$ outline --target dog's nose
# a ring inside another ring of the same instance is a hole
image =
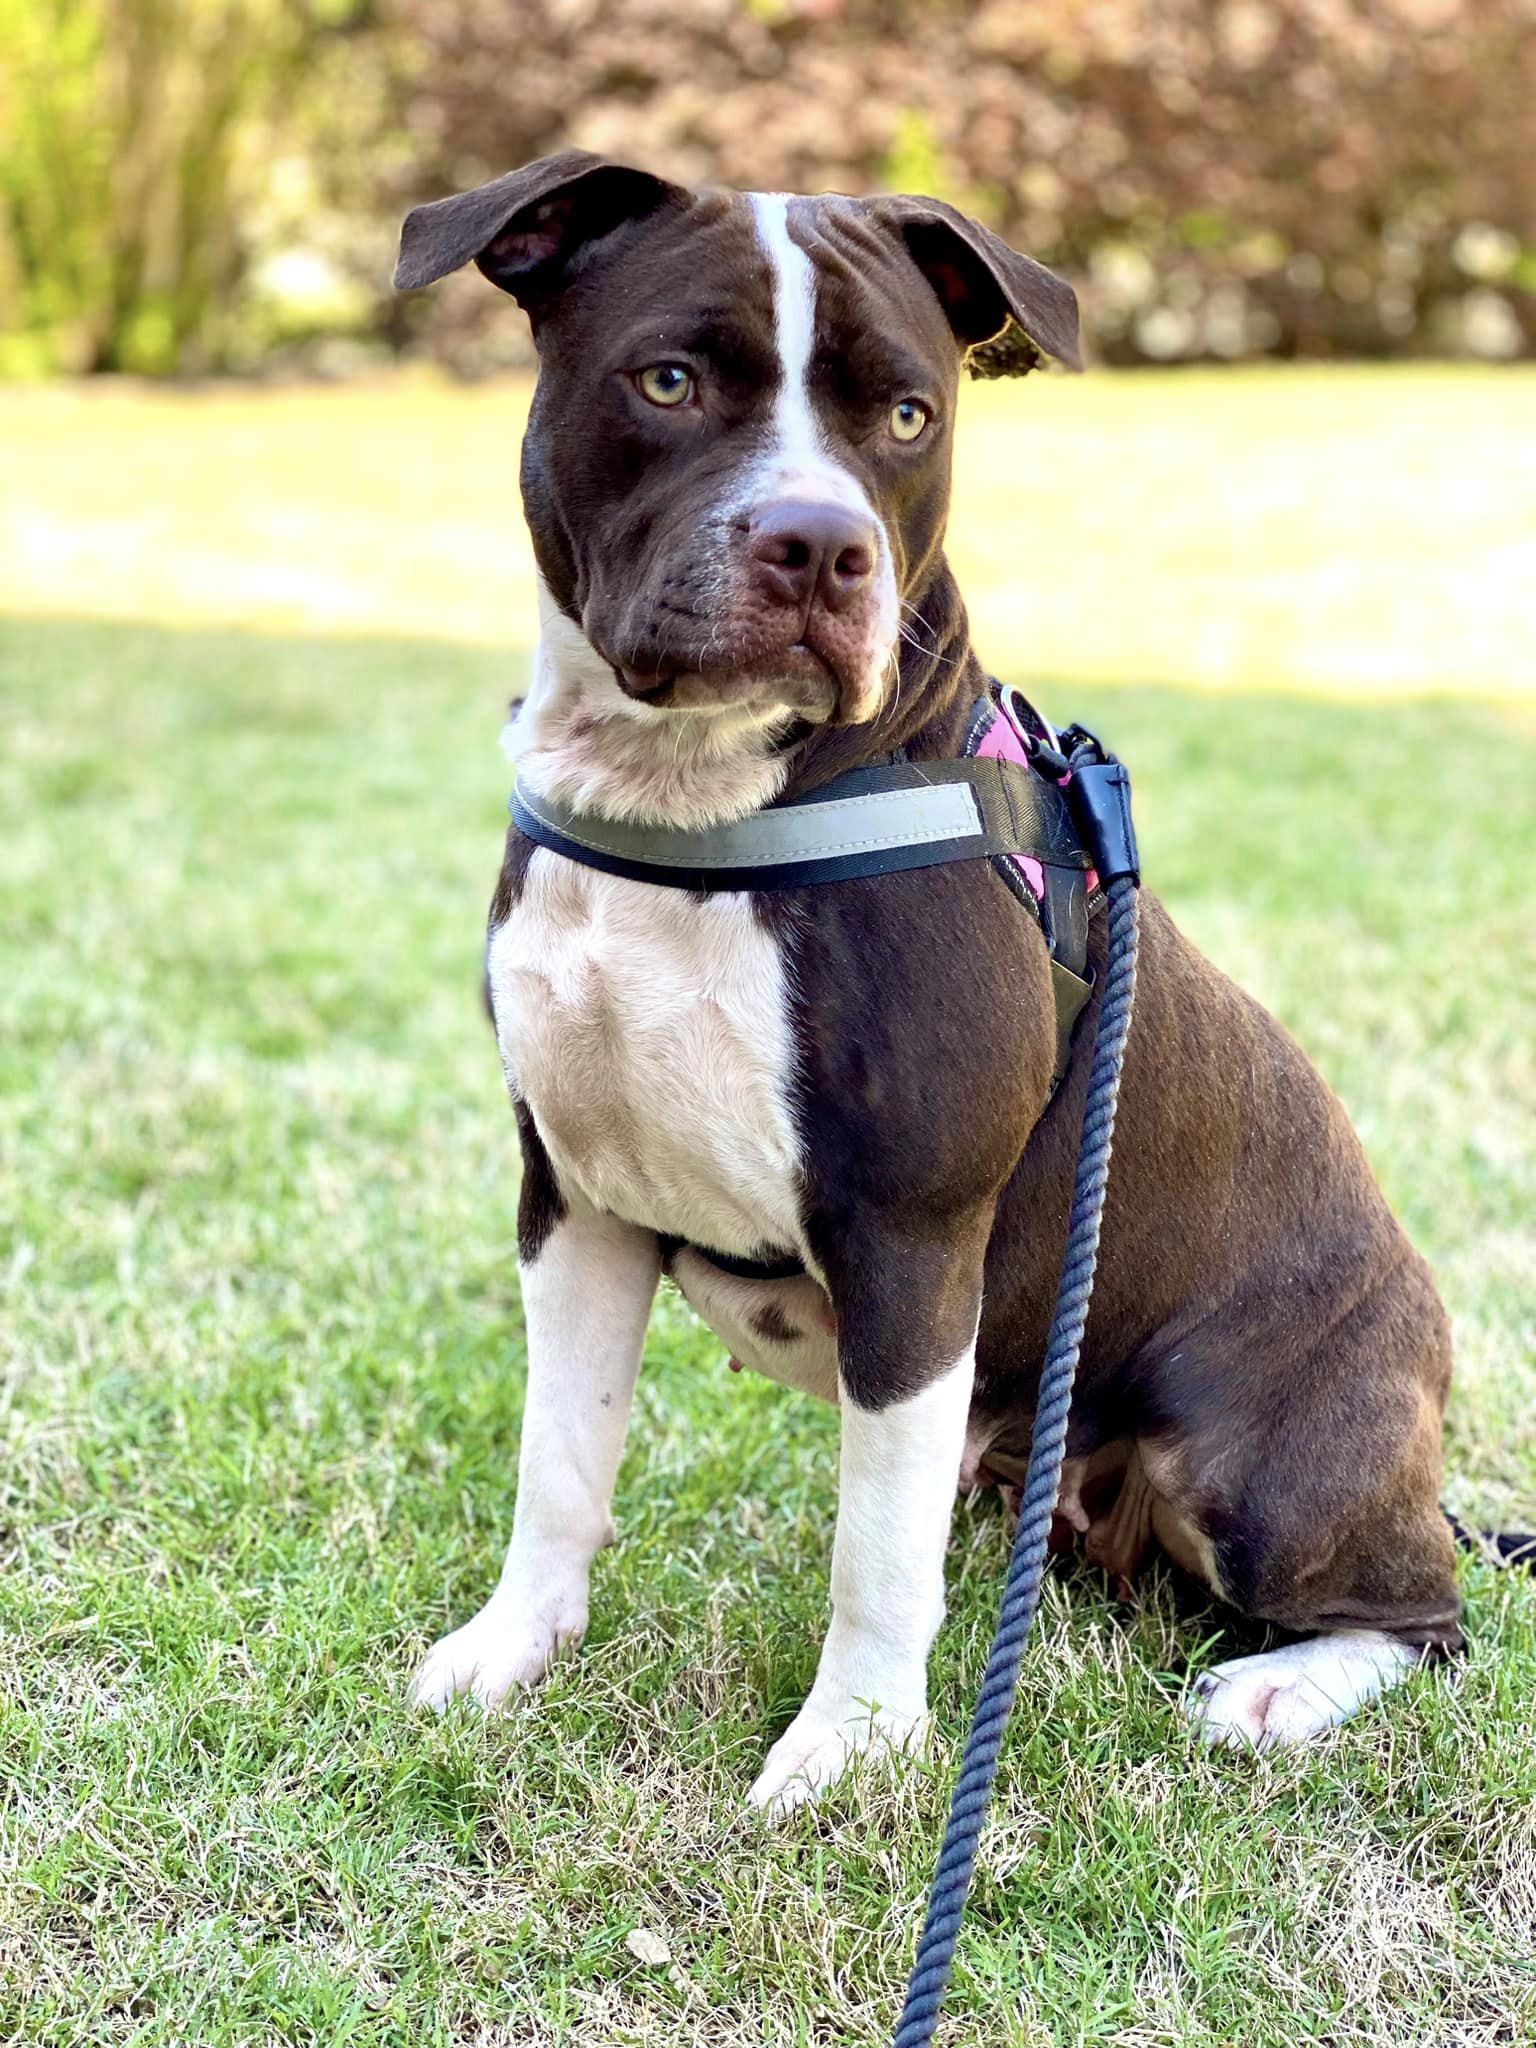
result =
[[[786,499],[761,507],[750,521],[748,545],[761,582],[778,598],[805,607],[816,601],[833,614],[847,608],[872,581],[878,556],[877,532],[870,518],[835,503]]]

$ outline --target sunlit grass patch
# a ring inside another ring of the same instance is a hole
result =
[[[961,394],[952,548],[983,647],[993,664],[1085,682],[1107,678],[1242,689],[1381,695],[1434,691],[1487,695],[1536,692],[1536,460],[1536,371],[1528,367],[1346,366],[1065,376],[966,386]],[[112,384],[0,392],[0,611],[147,619],[178,625],[243,624],[271,632],[401,635],[526,647],[535,632],[531,555],[517,505],[517,455],[529,390],[521,381],[458,389],[425,377],[386,377],[341,387],[161,389]]]

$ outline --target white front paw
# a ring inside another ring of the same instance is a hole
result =
[[[808,1702],[770,1751],[762,1771],[748,1794],[748,1803],[776,1820],[817,1795],[841,1776],[854,1756],[875,1747],[887,1753],[919,1751],[924,1745],[930,1720],[927,1714],[902,1714],[850,1700],[827,1712]]]
[[[465,1692],[489,1710],[500,1706],[514,1689],[539,1683],[560,1651],[579,1640],[586,1623],[585,1604],[568,1603],[533,1612],[493,1597],[468,1624],[437,1641],[419,1668],[410,1687],[411,1702],[440,1710]]]

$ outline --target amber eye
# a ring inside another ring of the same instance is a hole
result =
[[[908,443],[915,442],[923,433],[929,424],[931,415],[927,407],[917,400],[909,398],[900,402],[893,407],[889,417],[889,427],[894,438],[900,442]]]
[[[641,393],[650,403],[663,408],[673,408],[687,403],[695,396],[695,381],[691,373],[678,364],[661,364],[648,367],[637,374],[635,381]]]

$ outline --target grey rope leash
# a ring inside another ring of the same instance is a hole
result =
[[[1107,893],[1109,928],[1105,986],[1098,1017],[1063,1269],[1042,1370],[1030,1455],[997,1629],[983,1677],[932,1883],[928,1909],[892,2048],[928,2048],[934,2037],[1018,1680],[1023,1649],[1038,1606],[1064,1453],[1072,1389],[1093,1286],[1122,1067],[1134,1000],[1138,943],[1138,869],[1126,772],[1088,734],[1069,733],[1072,800]]]

